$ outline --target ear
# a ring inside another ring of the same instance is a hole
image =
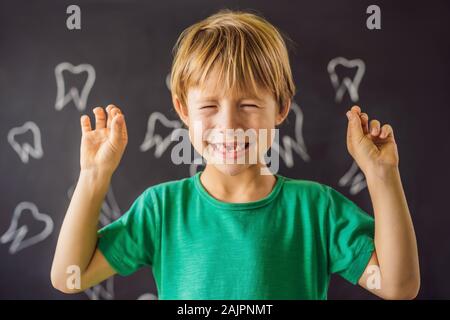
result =
[[[174,95],[172,98],[173,104],[176,111],[180,118],[186,126],[187,128],[188,126],[188,111],[187,107],[183,105],[178,97],[179,96]]]
[[[285,120],[289,113],[291,106],[291,99],[289,99],[283,107],[278,110],[276,117],[276,125],[278,126]]]

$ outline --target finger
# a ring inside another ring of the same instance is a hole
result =
[[[120,110],[116,107],[115,106],[111,109],[110,114],[111,112],[111,123],[112,125],[112,120],[114,119],[116,115],[120,114]]]
[[[82,115],[80,119],[81,129],[82,130],[82,134],[84,134],[88,132],[92,131],[91,124],[89,116],[85,115]]]
[[[379,121],[374,119],[370,121],[370,131],[371,135],[375,137],[379,135],[380,133],[380,127],[381,125]]]
[[[347,133],[349,138],[353,140],[354,139],[361,139],[364,135],[363,129],[362,126],[361,119],[357,111],[352,108],[352,110],[347,112],[347,116],[349,121],[348,126]]]
[[[120,114],[122,118],[122,130],[121,132],[122,138],[127,144],[128,139],[127,128],[125,119],[125,115],[122,113]]]
[[[126,139],[126,133],[124,116],[122,114],[116,113],[112,120],[111,127],[111,136],[110,134],[111,143],[115,145],[116,146],[121,146]]]
[[[111,104],[107,106],[107,110],[113,111],[112,110],[116,109],[116,113],[118,111],[120,113],[122,113],[119,107],[113,104]]]
[[[360,115],[362,123],[362,126],[364,134],[368,134],[369,132],[369,118],[367,114],[365,113],[361,113]]]
[[[393,137],[393,128],[388,124],[386,124],[382,126],[381,131],[380,138],[384,139],[389,137]]]
[[[112,117],[113,119],[116,114],[121,114],[121,112],[119,108],[114,106],[111,110]]]
[[[101,129],[105,128],[106,124],[106,115],[103,108],[101,107],[95,107],[93,111],[95,115],[96,125],[96,129]]]
[[[359,116],[361,113],[361,108],[359,106],[355,105],[351,108],[351,111],[355,111]]]
[[[114,106],[114,105],[111,104],[106,107],[107,117],[107,128],[111,128],[111,126],[112,116],[111,111]]]

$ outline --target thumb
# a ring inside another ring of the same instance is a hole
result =
[[[364,135],[361,119],[359,115],[355,112],[349,110],[346,114],[349,122],[348,123],[347,136],[349,140],[354,141],[360,141]]]

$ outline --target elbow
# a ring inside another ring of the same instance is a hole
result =
[[[70,293],[66,285],[59,276],[55,275],[52,271],[51,276],[51,283],[54,289],[55,289],[63,293],[67,293],[66,294]]]
[[[382,295],[382,298],[388,300],[412,300],[416,298],[419,292],[420,288],[420,277],[415,277],[409,279],[401,284],[396,286],[392,288]]]
[[[418,277],[412,280],[411,280],[408,286],[406,286],[405,291],[404,289],[405,294],[403,298],[405,300],[411,300],[416,298],[419,293],[420,289],[420,277]]]
[[[52,272],[50,277],[51,279],[51,283],[53,288],[63,293],[67,293],[63,284],[62,286],[62,281],[60,281],[59,277],[58,277]]]
[[[74,294],[79,293],[83,291],[81,288],[77,289],[78,288],[70,288],[68,285],[66,277],[64,274],[62,276],[52,270],[51,273],[50,278],[53,288],[65,294]]]

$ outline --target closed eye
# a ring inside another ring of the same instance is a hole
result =
[[[242,105],[242,107],[259,108],[258,107],[257,105],[250,105],[246,104],[248,105]]]
[[[200,109],[204,109],[213,108],[216,106],[204,106],[200,107]]]

